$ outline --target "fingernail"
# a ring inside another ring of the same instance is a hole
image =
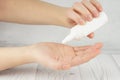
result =
[[[88,15],[87,18],[88,21],[91,21],[92,20],[92,16],[90,15]]]
[[[102,11],[104,10],[101,8],[99,8],[100,13]]]
[[[99,16],[98,12],[95,11],[93,12],[95,17],[98,17]]]
[[[81,20],[78,22],[83,25],[85,24],[85,21]]]

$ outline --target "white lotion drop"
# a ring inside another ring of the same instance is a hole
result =
[[[101,12],[99,17],[98,18],[94,18],[91,22],[87,22],[85,25],[77,25],[72,28],[71,27],[70,34],[66,37],[65,38],[62,42],[63,44],[76,39],[81,39],[81,38],[86,36],[92,32],[93,32],[97,29],[104,25],[108,20],[108,19],[107,15],[103,12]]]

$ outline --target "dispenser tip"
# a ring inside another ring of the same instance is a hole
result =
[[[74,38],[74,36],[70,34],[71,35],[69,35],[61,42],[64,44],[68,42],[73,40]]]

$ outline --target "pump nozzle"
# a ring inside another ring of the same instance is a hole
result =
[[[71,34],[70,34],[61,42],[64,44],[68,42],[73,40],[74,38],[75,37]]]

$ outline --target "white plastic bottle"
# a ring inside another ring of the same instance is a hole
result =
[[[70,34],[61,42],[64,44],[70,41],[78,39],[82,39],[81,38],[86,36],[92,32],[93,32],[97,29],[104,25],[108,20],[108,18],[106,14],[104,13],[106,12],[101,12],[99,17],[98,18],[94,18],[91,22],[88,22],[84,25],[77,25],[72,28],[71,27]]]

